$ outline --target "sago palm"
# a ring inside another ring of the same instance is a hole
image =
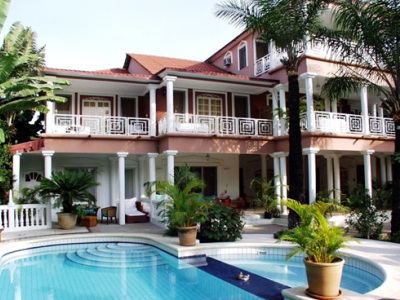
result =
[[[86,202],[90,205],[96,204],[96,199],[94,195],[89,192],[89,188],[95,187],[99,185],[92,174],[84,172],[74,173],[76,172],[53,172],[51,179],[42,177],[38,191],[39,196],[48,201],[54,199],[54,207],[57,208],[61,207],[63,212],[69,213],[74,212],[74,202]]]

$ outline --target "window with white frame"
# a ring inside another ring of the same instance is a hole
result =
[[[224,62],[224,66],[228,67],[229,66],[233,63],[233,56],[231,51],[229,51],[225,54],[223,64]]]
[[[202,94],[197,97],[197,114],[200,115],[221,116],[222,114],[222,99],[219,97],[215,95],[207,94]]]
[[[72,95],[69,95],[61,94],[57,96],[60,96],[65,98],[68,100],[65,102],[56,102],[55,105],[55,113],[60,114],[71,114],[72,110]]]
[[[257,41],[255,42],[256,48],[256,58],[257,60],[265,56],[269,53],[269,47],[267,43],[261,41]]]
[[[29,172],[25,173],[25,182],[40,182],[41,178],[42,178],[43,174],[42,172],[32,171],[33,172]]]
[[[247,42],[244,41],[240,43],[238,49],[238,58],[239,70],[241,70],[248,66],[247,55]]]

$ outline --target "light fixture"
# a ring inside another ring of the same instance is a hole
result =
[[[206,155],[206,161],[209,161],[210,160],[210,156],[208,152]]]

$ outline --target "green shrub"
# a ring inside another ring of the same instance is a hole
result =
[[[241,234],[244,224],[241,219],[241,214],[234,209],[217,202],[210,202],[208,213],[208,220],[201,223],[201,227],[200,231],[199,238],[201,242],[232,242],[242,238]]]
[[[391,241],[395,243],[400,243],[400,232],[397,232],[391,236]]]
[[[383,224],[387,219],[386,211],[378,210],[375,204],[378,198],[375,197],[371,198],[366,189],[362,185],[358,185],[353,191],[347,201],[347,205],[352,209],[349,219],[345,222],[351,227],[352,227],[359,233],[360,237],[370,239],[378,239],[383,230],[384,224]],[[383,201],[380,197],[379,201]]]

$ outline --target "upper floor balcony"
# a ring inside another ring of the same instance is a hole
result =
[[[174,120],[170,127],[165,116],[158,122],[158,133],[163,134],[170,132],[181,134],[207,134],[233,136],[256,136],[263,137],[276,135],[276,136],[288,134],[288,118],[283,118],[275,121],[267,119],[243,118],[223,116],[214,116],[183,114],[174,114]],[[145,136],[150,136],[150,118],[117,117],[63,114],[55,114],[53,120],[53,124],[48,124],[47,133],[70,134],[95,135],[134,136],[140,135]],[[316,111],[313,116],[314,120],[314,128],[310,127],[308,117],[306,113],[301,114],[300,118],[301,126],[304,130],[328,133],[387,136],[394,136],[395,132],[394,121],[390,118],[369,116],[366,123],[362,115]]]
[[[228,135],[251,136],[273,136],[273,121],[268,119],[242,118],[223,116],[191,115],[193,114],[174,114],[174,121],[169,131],[169,129],[166,116],[159,121],[159,133],[162,134],[171,131],[177,133],[200,133],[207,134]]]
[[[374,65],[372,54],[360,48],[357,48],[357,44],[354,44],[356,54],[349,56],[344,59],[339,57],[333,53],[331,48],[326,45],[320,40],[315,40],[305,44],[304,49],[301,53],[327,60],[337,60],[342,62],[353,63],[360,61],[359,57],[362,56],[364,61],[369,61],[370,65]],[[273,49],[270,53],[256,60],[255,63],[254,69],[255,76],[258,76],[268,72],[269,70],[273,69],[282,65],[281,59],[287,57],[287,53],[279,48],[272,47]]]
[[[320,132],[329,133],[339,133],[364,135],[391,136],[395,136],[395,127],[393,119],[381,117],[369,116],[367,121],[365,123],[364,117],[360,115],[328,112],[316,111],[315,114],[315,130]],[[306,113],[301,113],[300,120],[301,127],[307,130],[309,127]]]
[[[123,135],[127,136],[136,135],[149,135],[149,118],[118,117],[85,115],[61,114],[54,114],[54,124],[47,129],[47,133],[76,134],[99,135]]]

